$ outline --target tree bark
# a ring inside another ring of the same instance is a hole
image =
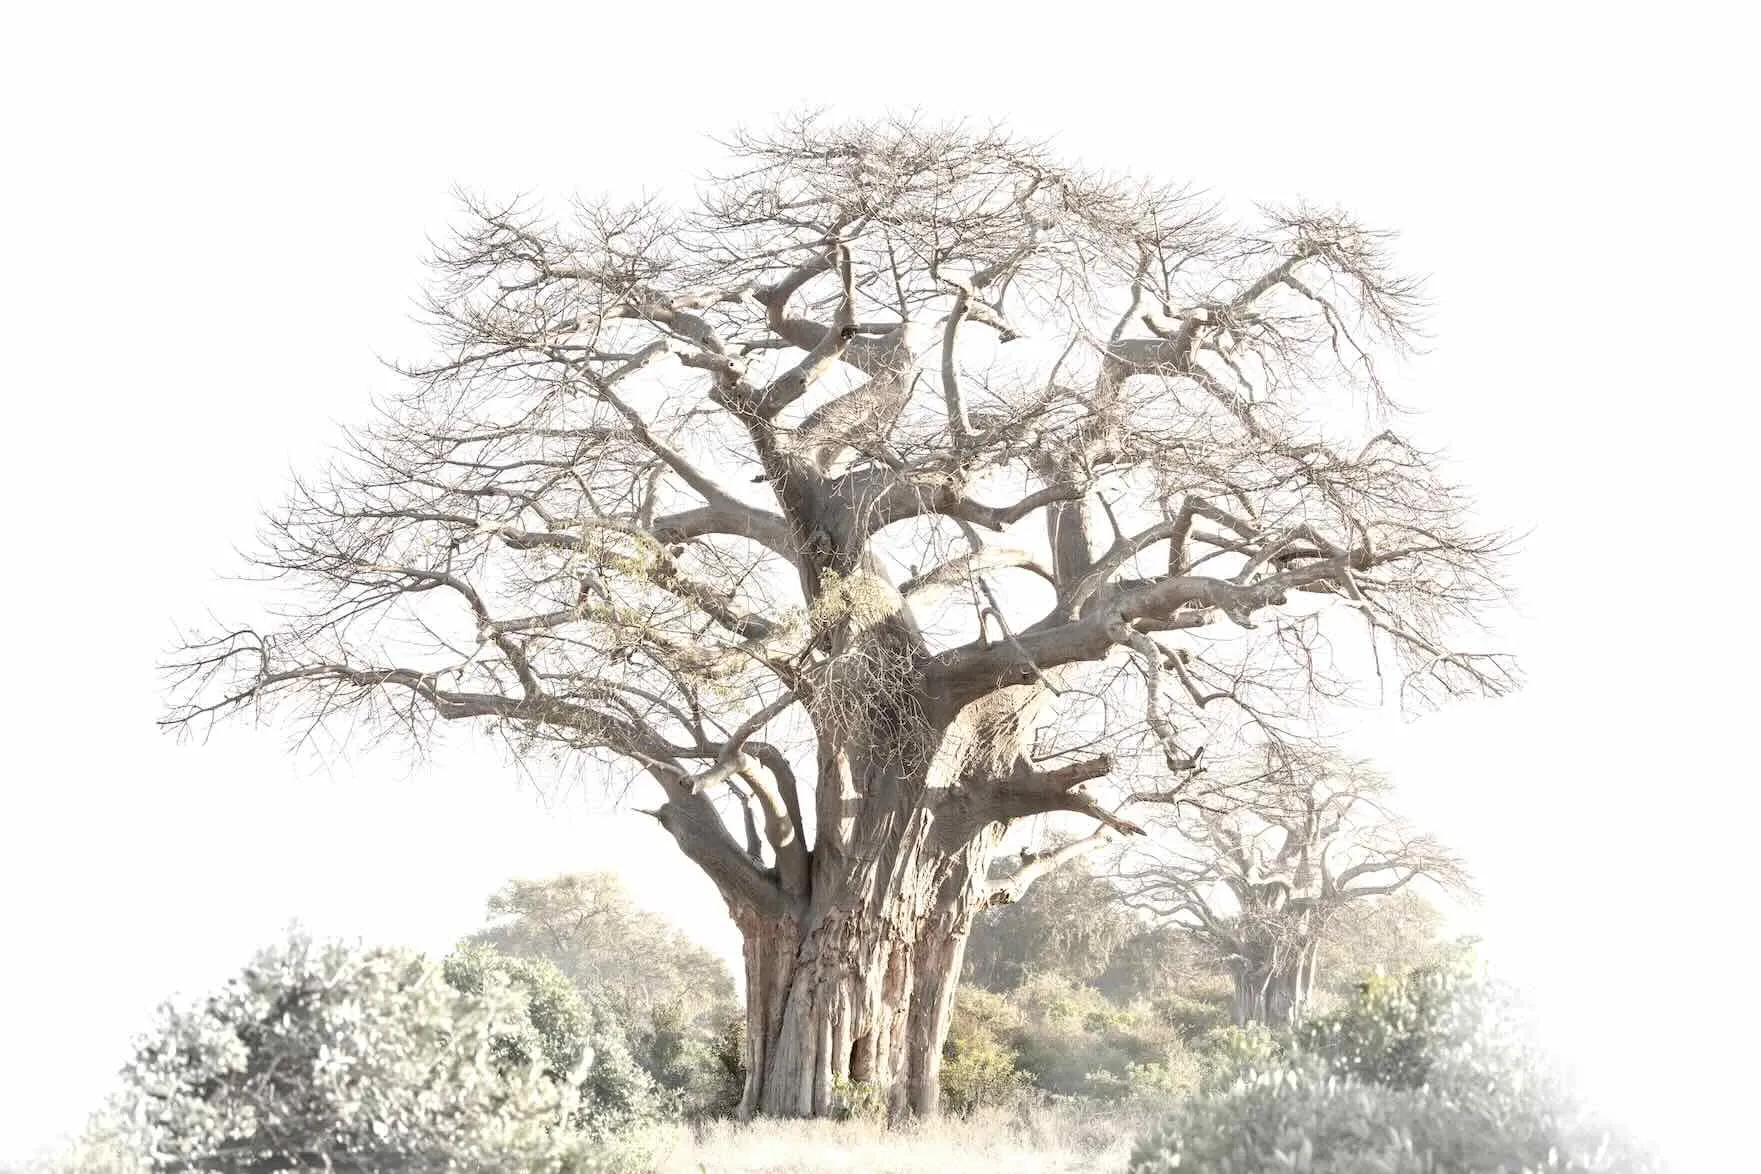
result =
[[[1282,957],[1280,952],[1268,951],[1248,959],[1238,959],[1233,969],[1234,989],[1233,1017],[1237,1027],[1256,1022],[1275,1027],[1290,1027],[1300,1021],[1313,990],[1317,948],[1309,944]]]
[[[741,1116],[819,1117],[835,1111],[838,1087],[847,1082],[871,1085],[891,1117],[936,1115],[939,1107],[941,1058],[972,920],[987,890],[986,871],[1002,828],[996,823],[973,829],[941,800],[949,792],[932,770],[901,771],[899,759],[868,756],[858,747],[822,757],[821,824],[811,866],[811,892],[797,909],[778,917],[730,904],[743,935],[747,991],[747,1074]],[[839,800],[850,800],[848,818],[839,820]]]

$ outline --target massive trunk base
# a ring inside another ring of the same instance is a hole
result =
[[[1315,975],[1314,951],[1310,948],[1291,961],[1263,962],[1236,966],[1234,973],[1234,993],[1233,1016],[1238,1027],[1256,1022],[1275,1027],[1290,1027],[1300,1021],[1312,994]]]
[[[747,1073],[741,1116],[819,1117],[836,1113],[843,1089],[862,1084],[884,1104],[890,1117],[935,1115],[939,1110],[941,1061],[972,919],[988,887],[987,870],[1005,821],[974,805],[956,780],[999,777],[1019,760],[1032,688],[967,710],[950,728],[925,726],[919,697],[906,704],[886,694],[883,681],[868,683],[856,725],[821,739],[815,800],[815,836],[804,886],[786,912],[757,910],[723,890],[744,937],[747,986]],[[881,645],[909,647],[908,633],[882,625],[874,630]],[[820,724],[839,730],[835,713]]]
[[[941,1060],[971,920],[966,915],[932,914],[911,922],[873,916],[860,907],[834,910],[804,934],[798,922],[745,919],[747,983],[747,1073],[740,1116],[823,1117],[838,1111],[840,1096],[852,1085],[869,1085],[892,1117],[935,1115],[939,1110]]]

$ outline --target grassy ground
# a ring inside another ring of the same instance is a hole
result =
[[[1148,1130],[1158,1112],[1150,1104],[1108,1109],[1078,1102],[1052,1104],[1024,1102],[1015,1108],[982,1110],[966,1118],[950,1117],[927,1123],[909,1122],[892,1129],[867,1121],[757,1121],[747,1125],[724,1121],[668,1126],[629,1140],[632,1147],[610,1161],[619,1174],[1005,1174],[1121,1174],[1135,1139]],[[0,1162],[0,1174],[144,1174],[145,1167],[99,1145],[16,1165]]]
[[[873,1174],[1072,1174],[1076,1172],[1117,1172],[1124,1169],[1133,1141],[1148,1125],[1148,1112],[1108,1113],[1085,1107],[1061,1105],[982,1111],[968,1118],[948,1118],[929,1123],[909,1123],[891,1130],[863,1121],[759,1121],[745,1126],[723,1121],[670,1132],[658,1148],[658,1174],[814,1174],[843,1171]]]

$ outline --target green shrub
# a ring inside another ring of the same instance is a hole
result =
[[[1043,975],[1022,986],[1013,997],[1022,1022],[1009,1036],[1019,1058],[1017,1063],[1039,1089],[1055,1094],[1117,1100],[1134,1094],[1133,1070],[1159,1064],[1173,1073],[1187,1070],[1193,1059],[1176,1031],[1153,1016],[1113,1006],[1098,990],[1055,976]]]
[[[486,946],[466,944],[446,959],[443,972],[449,984],[464,993],[481,994],[500,985],[524,1005],[525,1014],[517,1025],[495,1037],[495,1055],[499,1068],[506,1073],[537,1065],[547,1078],[568,1088],[576,1103],[572,1122],[600,1138],[630,1132],[679,1115],[678,1097],[659,1087],[630,1054],[616,1017],[603,1007],[590,1004],[556,966],[545,959],[511,957]]]
[[[1202,1063],[1196,1053],[1177,1051],[1164,1060],[1140,1063],[1127,1061],[1122,1074],[1106,1069],[1089,1072],[1085,1080],[1085,1095],[1096,1099],[1117,1102],[1132,1101],[1151,1106],[1176,1102],[1192,1094],[1199,1088],[1203,1073]]]
[[[1469,1105],[1433,1088],[1393,1088],[1332,1075],[1313,1059],[1254,1076],[1225,1093],[1200,1096],[1180,1107],[1133,1151],[1129,1174],[1256,1174],[1279,1170],[1317,1174],[1490,1174],[1496,1171],[1567,1171],[1636,1174],[1659,1169],[1644,1157],[1622,1150],[1611,1136],[1519,1095],[1497,1095]]]
[[[1483,984],[1476,984],[1462,969],[1418,970],[1404,977],[1375,976],[1361,983],[1356,997],[1332,1013],[1314,1017],[1297,1029],[1300,1046],[1326,1059],[1332,1070],[1391,1087],[1414,1088],[1425,1083],[1434,1064],[1443,1056],[1499,1029],[1503,1011]]]
[[[705,1103],[698,1117],[733,1116],[742,1101],[747,1074],[745,1051],[747,1028],[745,1014],[733,1014],[726,1018],[711,1045],[712,1069],[719,1095]]]
[[[1211,1029],[1196,1042],[1202,1068],[1201,1087],[1206,1090],[1220,1090],[1228,1088],[1238,1080],[1271,1070],[1286,1056],[1288,1049],[1285,1038],[1263,1024],[1251,1023],[1244,1028],[1231,1024]]]
[[[722,1044],[718,1037],[731,1017],[740,1014],[732,975],[724,961],[634,902],[615,874],[598,872],[511,881],[488,900],[490,924],[470,937],[470,944],[491,947],[508,956],[553,962],[601,1018],[615,1022],[624,1035],[623,1048],[693,1119],[728,1112],[737,1107],[743,1074],[731,1087],[718,1059]]]
[[[940,1080],[943,1108],[950,1113],[964,1115],[983,1107],[1010,1103],[1029,1082],[1019,1067],[1011,1038],[1021,1025],[1021,1016],[1004,997],[980,988],[962,986],[958,991],[949,1035],[944,1047]]]
[[[744,1014],[728,1015],[716,1031],[706,1030],[693,1021],[683,1003],[671,1003],[656,1008],[647,1029],[637,1035],[639,1049],[635,1055],[636,1063],[673,1097],[684,1116],[693,1120],[732,1115],[739,1105],[744,1085]]]
[[[539,880],[512,880],[487,900],[490,924],[469,939],[513,956],[551,960],[593,1003],[614,1009],[622,1025],[636,1035],[646,1030],[657,1008],[681,1007],[688,1022],[716,1026],[737,1009],[733,976],[723,960],[633,901],[621,880],[611,872],[563,874]],[[633,1052],[641,1051],[634,1037],[628,1041]]]
[[[1283,1056],[1252,1032],[1214,1032],[1211,1052],[1217,1063],[1202,1093],[1181,1106],[1133,1152],[1132,1174],[1201,1171],[1216,1174],[1285,1170],[1326,1174],[1374,1170],[1395,1174],[1489,1174],[1494,1171],[1600,1171],[1636,1174],[1658,1169],[1653,1159],[1632,1149],[1587,1117],[1525,1040],[1515,1004],[1498,989],[1458,967],[1365,983],[1351,1004],[1302,1026]]]
[[[1010,997],[978,987],[962,984],[957,991],[950,1029],[951,1037],[969,1033],[986,1033],[999,1038],[1006,1038],[1021,1028],[1023,1021],[1022,1011]]]
[[[945,1050],[940,1077],[940,1084],[944,1110],[963,1116],[978,1108],[1009,1104],[1029,1082],[1027,1076],[1018,1068],[1014,1052],[1003,1043],[993,1038],[950,1040]]]
[[[288,945],[262,952],[242,973],[193,1006],[167,1005],[123,1072],[123,1090],[111,1119],[148,1170],[195,1172],[317,1167],[358,1171],[401,1169],[574,1172],[603,1169],[608,1148],[567,1125],[573,1093],[545,1075],[536,1054],[524,1067],[510,1065],[503,1040],[533,1032],[529,999],[501,981],[469,994],[447,984],[438,967],[407,951],[353,948],[295,937]]]
[[[850,1121],[883,1122],[887,1114],[886,1100],[878,1084],[866,1081],[856,1081],[841,1077],[834,1077],[831,1102],[831,1116],[837,1120]]]
[[[1195,1040],[1216,1029],[1229,1026],[1231,1022],[1231,1010],[1225,1001],[1199,999],[1184,993],[1175,992],[1162,995],[1152,1000],[1149,1005],[1152,1012],[1157,1019],[1175,1030],[1185,1039]]]

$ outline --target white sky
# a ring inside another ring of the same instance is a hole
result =
[[[484,896],[508,876],[607,866],[713,946],[735,945],[715,898],[649,822],[565,803],[549,811],[467,738],[421,769],[388,750],[325,765],[288,756],[285,730],[234,729],[205,746],[179,746],[152,727],[162,703],[153,667],[173,628],[230,598],[215,580],[295,466],[309,466],[388,378],[373,357],[416,353],[408,315],[427,235],[442,229],[455,181],[493,194],[677,188],[712,158],[703,136],[810,101],[861,114],[914,105],[933,115],[999,116],[1091,163],[1192,180],[1230,198],[1335,202],[1403,234],[1402,259],[1433,277],[1435,346],[1405,390],[1424,438],[1445,442],[1493,522],[1536,528],[1513,572],[1525,614],[1506,631],[1532,679],[1524,695],[1367,733],[1363,743],[1405,786],[1410,812],[1469,856],[1487,896],[1480,917],[1497,963],[1532,983],[1556,1037],[1607,1101],[1698,1166],[1747,1112],[1733,1067],[1751,1060],[1745,844],[1758,816],[1743,724],[1755,720],[1744,504],[1757,379],[1743,336],[1754,329],[1757,191],[1743,164],[1755,122],[1736,27],[1712,6],[1254,4],[1084,4],[1037,17],[1025,5],[896,2],[886,5],[562,5],[36,6],[12,16],[0,50],[4,135],[7,525],[0,584],[13,632],[3,694],[9,745],[0,808],[0,1157],[29,1149],[81,1120],[159,999],[215,982],[297,915],[316,930],[442,947],[477,922]]]

